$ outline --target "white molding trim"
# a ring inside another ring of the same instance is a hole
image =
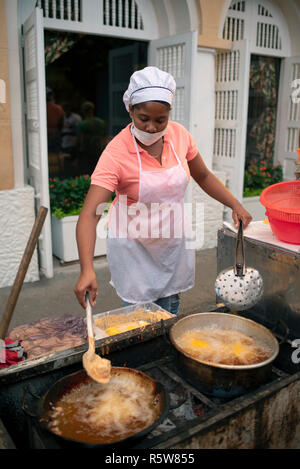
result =
[[[200,15],[200,13],[195,1],[196,0],[186,0],[186,2],[189,14],[190,24],[190,29],[193,30],[198,30],[199,32],[200,20],[199,13]]]
[[[164,7],[165,7],[169,23],[169,35],[171,36],[176,34],[176,29],[177,31],[175,17],[173,7],[171,0],[164,0]]]
[[[212,48],[208,48],[201,46],[197,46],[197,52],[205,53],[209,53],[210,54],[215,55],[217,54],[217,50]]]
[[[71,32],[79,32],[88,34],[99,35],[114,37],[121,37],[140,40],[150,40],[158,38],[158,28],[157,19],[152,2],[148,0],[134,0],[142,17],[144,29],[137,29],[129,27],[123,27],[107,25],[103,24],[103,0],[81,0],[81,20],[77,21],[44,17],[44,28],[55,30],[61,30]]]

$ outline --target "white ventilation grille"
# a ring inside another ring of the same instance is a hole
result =
[[[244,39],[244,23],[245,23],[244,19],[240,18],[236,18],[231,16],[227,16],[224,27],[223,34],[223,39],[234,41],[240,40]]]
[[[25,37],[25,46],[27,51],[28,51],[25,57],[25,70],[26,72],[36,67],[36,44],[35,33],[34,28],[30,28]]]
[[[271,17],[272,17],[272,14],[263,6],[259,4],[258,7],[258,15],[262,16]]]
[[[215,123],[213,153],[213,168],[216,170],[225,171],[227,176],[227,180],[226,184],[231,192],[240,200],[243,193],[243,180],[246,138],[247,116],[248,89],[250,65],[250,52],[249,41],[243,40],[233,44],[231,51],[218,53],[215,58],[215,75],[216,79],[215,88]],[[225,219],[230,215],[225,212]]]
[[[237,1],[233,0],[230,7],[224,24],[222,38],[226,40],[237,41],[249,38],[251,46],[251,53],[260,53],[272,51],[272,54],[280,56],[284,55],[288,55],[287,50],[289,46],[289,41],[287,38],[287,28],[282,18],[282,14],[279,9],[267,1],[257,0],[251,0]]]
[[[29,130],[27,135],[28,139],[28,145],[30,149],[30,162],[31,166],[37,169],[39,168],[40,150],[39,134],[35,131],[33,131]],[[35,186],[37,194],[41,192],[37,190],[39,186],[39,181],[35,181]]]
[[[231,10],[236,11],[240,11],[245,12],[245,1],[239,1],[232,3],[229,8]]]
[[[230,52],[222,53],[217,54],[216,59],[216,82],[228,82],[235,81],[239,80],[239,72],[240,54],[240,50],[235,50]]]
[[[67,32],[79,32],[85,34],[100,34],[104,36],[115,37],[120,37],[137,40],[152,40],[158,36],[158,28],[155,11],[151,0],[36,0],[36,4],[42,12],[44,28]]]
[[[238,98],[237,90],[228,90],[226,91],[217,91],[215,95],[215,120],[237,120],[237,96]]]
[[[241,2],[235,2],[230,5],[229,10],[238,11],[245,11],[245,3],[247,2],[243,1]]]
[[[225,157],[234,158],[236,153],[236,131],[233,129],[215,128],[214,137],[214,156],[219,157]]]
[[[81,13],[81,0],[38,0],[38,7],[43,9],[43,14],[44,18],[63,20],[78,22],[82,22]]]
[[[172,74],[176,81],[185,77],[186,63],[186,47],[185,43],[157,48],[157,64],[158,68],[165,70]],[[184,124],[185,112],[185,88],[178,85],[176,91],[176,92],[170,116],[171,119],[177,122]]]
[[[103,0],[103,25],[121,28],[125,28],[137,30],[143,30],[144,28],[143,20],[138,7],[137,3],[133,0]]]
[[[169,73],[173,75],[175,79],[184,77],[185,69],[185,44],[175,44],[177,45],[158,48],[157,52],[158,56],[158,67],[164,70],[168,70]]]
[[[299,148],[299,137],[300,129],[299,131],[300,113],[300,103],[292,100],[292,93],[290,96],[288,115],[289,126],[288,127],[286,146],[286,151],[289,153],[296,153],[297,148]],[[300,79],[300,63],[294,63],[292,66],[292,78],[291,76],[292,81]]]
[[[215,115],[216,126],[214,136],[214,157],[234,158],[236,153],[236,128],[231,128],[237,120],[238,95],[237,85],[240,77],[240,50],[234,50],[229,52],[219,53],[216,57],[216,72]]]
[[[26,91],[27,95],[27,114],[28,119],[37,120],[39,119],[38,96],[38,92],[36,80],[28,83]]]
[[[297,128],[289,127],[288,129],[287,142],[286,151],[289,153],[296,153],[296,149],[298,148],[299,136],[299,129]]]
[[[173,120],[180,123],[184,126],[185,120],[184,121],[185,115],[185,89],[182,87],[178,87],[176,90],[176,96],[173,103],[172,108],[170,115],[171,120]]]
[[[281,50],[282,48],[282,44],[278,26],[273,24],[267,23],[257,22],[256,45],[257,47],[270,49]]]
[[[244,39],[245,20],[246,2],[244,1],[240,1],[236,2],[232,2],[227,16],[225,22],[223,30],[223,36],[222,34],[223,39],[227,40],[236,41]]]

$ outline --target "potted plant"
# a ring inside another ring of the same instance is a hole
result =
[[[265,208],[259,201],[259,197],[263,189],[271,185],[283,181],[283,172],[281,164],[274,165],[273,163],[265,160],[257,162],[253,162],[249,164],[245,171],[244,180],[243,205],[250,212],[253,217],[253,220],[261,220],[265,218]]]
[[[76,240],[76,226],[80,212],[90,185],[90,175],[82,175],[65,179],[57,177],[49,179],[50,196],[51,214],[52,236],[52,242],[53,254],[64,262],[74,261],[79,259]],[[94,256],[106,255],[106,249],[105,226],[108,218],[103,214],[99,222],[102,226],[98,228],[97,232],[101,231],[102,237],[97,236]],[[107,215],[108,208],[105,211]]]

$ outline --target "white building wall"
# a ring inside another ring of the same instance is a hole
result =
[[[21,260],[35,220],[35,212],[34,191],[31,186],[25,185],[26,175],[26,169],[25,150],[26,146],[23,107],[23,89],[21,64],[20,29],[20,24],[18,23],[20,2],[16,0],[6,0],[6,15],[8,56],[11,124],[13,156],[14,162],[14,189],[0,191],[0,218],[1,222],[0,229],[0,288],[13,285]],[[39,280],[39,272],[37,248],[34,253],[25,278],[23,282],[33,282]]]
[[[12,190],[8,190],[0,191],[0,209],[1,231],[0,236],[1,240],[0,247],[0,288],[13,285],[15,278],[35,220],[34,199],[34,190],[30,185],[25,187]],[[36,248],[34,253],[25,278],[24,282],[33,282],[39,280],[39,275],[37,251]]]

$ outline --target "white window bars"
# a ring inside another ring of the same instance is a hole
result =
[[[231,4],[224,24],[222,38],[226,40],[237,41],[245,39],[250,39],[252,53],[270,52],[272,55],[275,51],[279,56],[284,55],[284,51],[288,51],[289,43],[286,37],[286,28],[282,15],[276,6],[266,0],[247,0],[239,1],[233,0]]]
[[[134,0],[102,0],[102,20],[104,26],[110,26],[116,28],[123,28],[135,30],[144,30],[144,26],[143,19],[136,1]],[[44,18],[76,22],[82,22],[82,0],[38,0],[37,3],[38,7],[42,9]]]
[[[39,8],[43,9],[43,16],[46,18],[50,18],[54,19],[71,21],[78,22],[82,21],[81,14],[81,0],[38,0],[37,4]]]
[[[143,20],[138,7],[137,3],[133,0],[103,0],[103,24],[108,26],[133,29],[138,30],[143,30],[144,28]]]

